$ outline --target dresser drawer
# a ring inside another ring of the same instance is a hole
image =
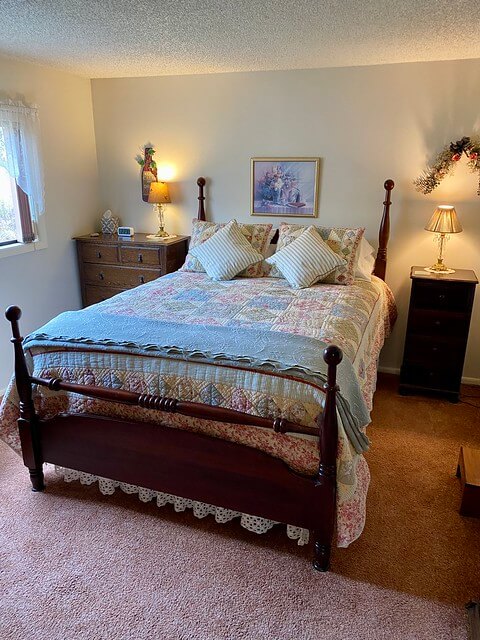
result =
[[[96,244],[90,244],[82,243],[81,248],[81,255],[84,262],[99,264],[114,264],[118,262],[118,256],[117,247],[113,246]]]
[[[125,264],[128,264],[156,266],[160,265],[160,252],[158,248],[130,247],[122,247],[120,249],[120,261]]]
[[[88,285],[85,288],[85,306],[88,306],[102,302],[123,291],[125,289],[108,287]]]
[[[467,334],[469,323],[469,315],[461,313],[414,308],[416,309],[411,310],[408,326],[408,332],[412,334],[430,336],[463,336]]]
[[[85,284],[93,284],[102,285],[107,287],[132,288],[141,284],[154,280],[162,275],[161,269],[145,269],[106,265],[104,266],[89,264],[84,264],[84,274]]]
[[[437,283],[419,281],[415,283],[412,301],[415,308],[456,311],[465,311],[469,310],[471,303],[471,285],[465,284],[457,284],[454,286],[441,282]]]

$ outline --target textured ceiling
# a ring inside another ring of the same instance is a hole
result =
[[[426,61],[480,57],[480,0],[163,0],[12,0],[0,0],[0,53],[23,58],[56,67],[89,77],[112,77],[203,73],[364,65],[413,61]]]

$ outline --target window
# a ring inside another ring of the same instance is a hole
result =
[[[43,212],[43,181],[38,146],[38,117],[37,110],[18,103],[0,102],[0,250],[9,245],[25,245],[33,243],[38,239],[36,232],[39,219]]]
[[[18,202],[16,196],[16,187],[15,183],[4,167],[0,167],[0,246],[17,242],[18,234],[18,223],[19,219],[18,208]]]

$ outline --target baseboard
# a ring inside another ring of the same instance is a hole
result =
[[[392,367],[388,367],[380,366],[378,369],[379,372],[384,373],[396,375],[400,375],[400,368]],[[468,385],[476,386],[480,386],[480,378],[471,377],[463,376],[462,379],[462,383]]]
[[[377,370],[381,373],[385,373],[389,374],[398,375],[400,374],[400,368],[390,367],[379,366]]]

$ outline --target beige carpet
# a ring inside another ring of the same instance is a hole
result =
[[[458,516],[460,490],[454,475],[460,443],[480,447],[480,409],[426,398],[402,397],[395,394],[396,379],[383,375],[376,397],[373,424],[369,432],[374,446],[368,455],[372,476],[366,531],[360,540],[346,550],[336,550],[330,574],[319,574],[310,569],[310,549],[299,548],[277,529],[261,537],[242,530],[238,524],[216,525],[210,517],[199,522],[191,513],[177,514],[170,508],[161,509],[120,493],[104,498],[95,486],[85,487],[48,477],[48,492],[33,495],[29,490],[28,476],[19,458],[4,445],[0,444],[0,640],[31,638],[35,640],[252,639],[340,640],[387,639],[467,639],[464,603],[480,594],[480,521]]]

